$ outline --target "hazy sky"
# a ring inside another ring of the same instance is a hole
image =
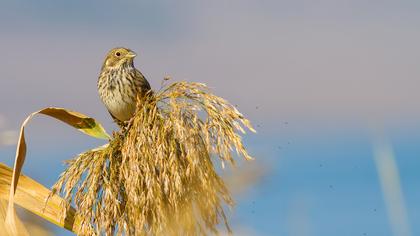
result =
[[[344,123],[380,121],[402,123],[420,118],[418,103],[420,96],[418,92],[420,71],[418,64],[420,52],[420,3],[416,1],[211,1],[71,1],[59,3],[51,1],[4,1],[0,10],[0,50],[3,55],[0,59],[0,91],[1,111],[7,119],[21,119],[29,112],[48,105],[62,106],[88,113],[102,120],[108,119],[105,109],[99,101],[96,89],[97,75],[104,56],[110,48],[121,45],[132,48],[139,54],[135,62],[151,82],[154,88],[158,88],[164,75],[171,75],[174,79],[205,82],[218,94],[237,104],[245,114],[262,123],[274,123],[279,120],[320,121]]]
[[[14,153],[13,141],[20,124],[26,115],[43,107],[54,106],[69,108],[95,117],[109,129],[114,127],[105,107],[100,102],[96,87],[97,77],[104,57],[108,50],[116,46],[129,47],[138,53],[134,64],[144,73],[154,89],[158,89],[164,76],[171,75],[174,81],[186,80],[206,83],[217,94],[235,104],[256,126],[259,134],[246,136],[245,143],[260,162],[267,163],[273,169],[263,182],[238,201],[237,211],[233,213],[234,224],[244,226],[244,232],[257,235],[346,235],[392,235],[373,159],[370,129],[375,126],[391,130],[390,137],[400,169],[402,186],[414,235],[420,234],[419,174],[420,92],[420,1],[416,0],[270,0],[158,1],[146,0],[104,1],[4,0],[0,4],[0,153],[5,163],[10,163]],[[34,119],[27,131],[29,150],[24,172],[50,187],[63,168],[61,161],[98,144],[90,138],[45,117]]]

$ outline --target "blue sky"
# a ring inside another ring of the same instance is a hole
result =
[[[96,79],[105,54],[111,47],[122,46],[130,47],[139,54],[135,62],[156,90],[165,75],[171,75],[173,79],[204,82],[217,94],[230,100],[253,122],[259,133],[245,136],[246,144],[257,159],[255,165],[267,166],[267,172],[258,183],[237,195],[238,204],[231,216],[237,235],[394,235],[387,211],[374,159],[374,134],[378,131],[387,139],[394,152],[412,236],[420,234],[419,218],[419,170],[420,114],[419,103],[420,69],[418,65],[420,52],[420,3],[416,1],[346,1],[342,0],[230,1],[77,1],[61,2],[46,0],[34,2],[21,0],[0,2],[0,72],[0,161],[11,164],[14,150],[13,141],[20,124],[26,115],[45,106],[56,106],[70,108],[98,118],[110,131],[115,128],[97,94]],[[49,118],[40,117],[33,120],[28,129],[28,156],[24,172],[47,186],[51,186],[63,168],[62,161],[100,144]],[[64,235],[64,231],[57,231],[57,235]]]

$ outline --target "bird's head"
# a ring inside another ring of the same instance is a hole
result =
[[[129,49],[120,47],[119,48],[115,48],[109,51],[105,59],[103,66],[103,68],[117,68],[121,67],[125,65],[128,66],[133,65],[133,60],[136,55],[134,52]]]

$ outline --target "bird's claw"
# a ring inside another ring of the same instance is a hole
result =
[[[134,120],[134,117],[130,118],[129,120],[125,121],[120,121],[118,124],[120,127],[121,128],[119,132],[121,135],[125,135],[129,130],[131,127]]]

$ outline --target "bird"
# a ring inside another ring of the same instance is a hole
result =
[[[134,59],[137,54],[128,48],[118,47],[110,50],[107,54],[104,61],[98,78],[97,85],[98,91],[100,98],[109,112],[114,121],[121,127],[126,126],[127,122],[135,115],[138,98],[144,97],[151,92],[151,86],[142,73],[134,67]]]

